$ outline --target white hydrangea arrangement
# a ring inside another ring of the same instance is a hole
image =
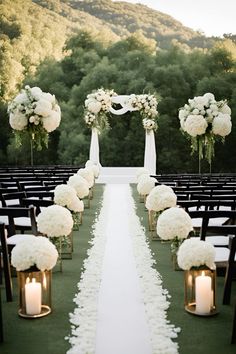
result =
[[[83,212],[84,210],[84,203],[77,197],[76,190],[72,187],[66,184],[57,185],[54,191],[54,203],[61,206],[66,207],[71,211],[76,213],[79,212]]]
[[[75,189],[77,194],[78,198],[82,199],[89,195],[89,185],[87,181],[81,176],[77,175],[79,174],[74,174],[72,177],[71,175],[67,183],[67,184]]]
[[[197,238],[191,238],[184,241],[180,246],[177,255],[178,266],[184,270],[189,270],[194,267],[206,266],[211,269],[215,269],[215,251],[214,246],[210,243],[200,240],[196,237]]]
[[[73,228],[73,220],[71,212],[66,208],[59,205],[51,205],[41,211],[37,218],[37,224],[39,232],[50,237],[55,237],[68,236],[71,232]]]
[[[27,85],[8,105],[9,121],[10,125],[14,131],[17,146],[20,146],[24,134],[28,134],[30,138],[38,150],[42,149],[43,144],[47,147],[48,143],[48,134],[56,129],[60,125],[61,117],[61,111],[59,106],[56,101],[55,96],[42,91],[39,87],[31,87]]]
[[[100,131],[109,127],[108,118],[107,116],[109,112],[109,108],[110,108],[112,104],[111,99],[112,97],[117,95],[113,90],[109,90],[101,88],[96,91],[92,93],[87,95],[87,99],[85,101],[85,112],[84,119],[89,128],[96,128]]]
[[[139,182],[140,177],[144,175],[149,176],[150,176],[150,172],[147,168],[141,167],[142,168],[138,168],[136,172],[137,183],[138,182]]]
[[[168,208],[176,206],[177,198],[176,194],[173,192],[165,191],[160,192],[160,188],[159,190],[155,188],[151,190],[150,194],[148,196],[147,195],[145,207],[150,211],[160,212]]]
[[[202,96],[198,96],[188,100],[188,104],[185,104],[179,111],[179,117],[181,129],[184,134],[191,139],[191,146],[192,152],[198,151],[200,160],[205,156],[209,163],[214,155],[214,147],[215,141],[220,139],[223,141],[226,136],[230,134],[232,128],[231,115],[231,110],[226,100],[216,101],[214,95],[211,93],[207,93]]]
[[[39,236],[33,236],[32,234],[31,238],[27,237],[27,240],[23,240],[15,245],[12,251],[11,256],[11,264],[15,267],[17,271],[22,271],[30,269],[32,267],[36,267],[39,271],[49,270],[53,268],[56,264],[58,256],[58,253],[55,246],[45,237]]]
[[[152,177],[145,175],[142,176],[147,176],[146,178],[142,178],[137,185],[137,190],[139,194],[145,196],[149,194],[154,187],[156,182],[156,179]]]
[[[88,183],[89,188],[92,188],[94,184],[94,176],[93,169],[90,167],[85,167],[87,168],[82,168],[77,171],[77,174],[85,179]]]
[[[193,231],[193,227],[191,218],[187,212],[183,208],[175,207],[171,207],[171,208],[164,210],[161,214],[158,219],[156,228],[157,234],[161,239],[166,240],[171,240],[171,251],[174,255],[176,253],[180,245],[183,241],[185,239],[189,236],[190,232]]]
[[[92,161],[91,160],[87,160],[86,164],[85,165],[86,169],[88,166],[88,168],[92,168],[94,176],[94,178],[98,178],[100,173],[100,169],[99,166]]]
[[[157,233],[160,238],[164,240],[172,240],[177,237],[179,239],[183,239],[187,238],[189,234],[193,229],[192,221],[189,215],[183,208],[175,207],[171,207],[163,212],[159,217],[157,223]]]

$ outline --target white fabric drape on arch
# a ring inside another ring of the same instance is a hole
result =
[[[151,175],[155,175],[156,173],[156,155],[155,138],[153,130],[152,130],[147,131],[146,129],[145,140],[145,144],[144,163],[144,168],[148,169]]]
[[[89,160],[93,161],[95,164],[100,165],[99,152],[99,147],[98,130],[96,128],[92,128],[91,141],[90,145],[90,149]]]
[[[148,169],[151,175],[156,175],[156,155],[155,138],[153,130],[148,131],[148,133],[146,129],[145,145],[144,162],[144,167]],[[120,104],[123,107],[119,109],[115,109],[111,106],[109,110],[112,113],[116,115],[122,115],[129,111],[134,111],[139,110],[131,106],[128,101],[129,96],[125,95],[121,95],[112,97],[112,102]],[[99,151],[99,146],[98,131],[96,128],[92,128],[89,159],[100,166]]]

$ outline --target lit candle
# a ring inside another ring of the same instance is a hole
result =
[[[41,284],[38,281],[37,283],[35,278],[32,278],[32,282],[29,282],[29,278],[26,279],[25,290],[25,296],[26,310],[26,314],[31,315],[36,315],[40,313],[41,312],[42,294]]]
[[[211,309],[212,299],[211,278],[210,276],[205,276],[205,272],[202,272],[202,275],[196,277],[195,282],[195,292],[196,308],[196,312],[200,314],[209,314]]]

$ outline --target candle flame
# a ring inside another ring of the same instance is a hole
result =
[[[205,276],[205,272],[203,270],[201,275],[204,276]]]
[[[36,278],[32,278],[32,283],[36,283]]]
[[[26,279],[26,284],[28,284],[30,282],[30,278],[28,276]]]

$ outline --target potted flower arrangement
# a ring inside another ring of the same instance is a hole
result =
[[[152,232],[156,230],[156,225],[157,219],[159,216],[165,209],[176,206],[177,197],[172,188],[168,186],[164,185],[157,185],[159,186],[154,187],[149,194],[146,199],[146,203],[145,205],[148,210],[149,230]]]
[[[177,259],[179,267],[185,271],[184,277],[185,279],[185,310],[193,314],[203,316],[210,316],[217,313],[216,308],[215,294],[216,282],[215,251],[214,246],[210,243],[200,240],[196,236],[183,242],[180,246],[178,252]]]
[[[171,240],[171,251],[173,263],[176,270],[178,269],[176,260],[177,254],[178,249],[184,239],[188,237],[190,233],[193,229],[192,221],[188,213],[184,209],[177,207],[172,207],[162,212],[162,214],[158,217],[156,231],[157,229],[157,235],[163,240]]]
[[[73,227],[73,219],[70,211],[66,208],[59,205],[51,205],[41,211],[37,218],[37,224],[39,232],[40,232],[50,238],[55,244],[58,250],[59,256],[60,267],[60,271],[62,271],[62,248],[64,245],[70,247],[70,254],[72,250],[71,238],[67,237],[71,234]]]
[[[51,312],[51,270],[55,265],[57,261],[58,255],[56,248],[46,237],[27,235],[27,238],[16,244],[11,253],[11,263],[16,268],[18,277],[20,300],[20,307],[18,312],[20,316],[34,318],[44,316]]]

